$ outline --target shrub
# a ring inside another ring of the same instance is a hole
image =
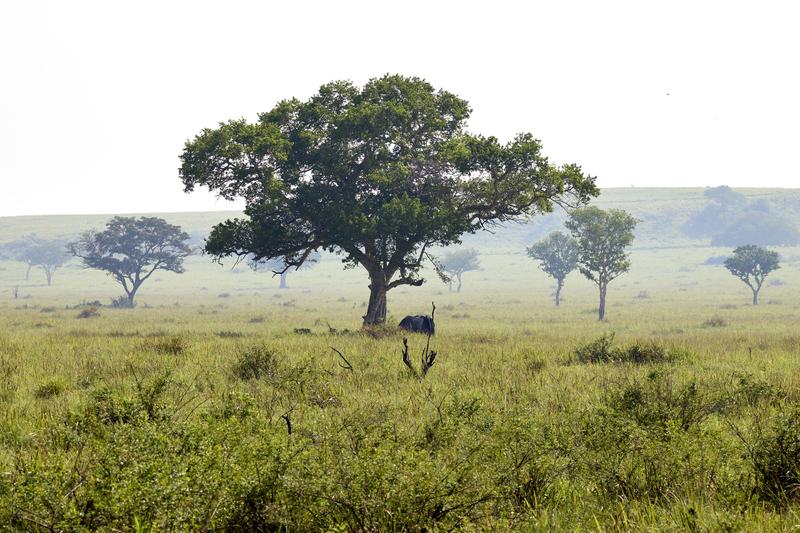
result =
[[[751,447],[750,454],[755,474],[755,484],[754,491],[761,499],[780,505],[784,504],[791,500],[796,500],[800,494],[800,409],[796,408],[790,413],[782,412],[775,418],[770,429],[758,435],[755,442]]]
[[[37,388],[34,393],[35,397],[42,399],[50,399],[63,393],[65,389],[64,383],[58,380],[50,380]]]
[[[132,309],[135,305],[135,303],[132,303],[126,295],[122,295],[111,299],[110,307],[120,309]]]
[[[723,317],[716,316],[707,320],[703,323],[704,327],[708,327],[715,328],[724,327],[728,325],[727,321]]]
[[[145,348],[156,353],[164,355],[179,355],[187,349],[187,343],[181,336],[173,336],[164,338],[156,337],[146,340],[144,344]]]
[[[263,346],[253,346],[241,354],[233,366],[233,374],[238,378],[242,380],[256,380],[268,377],[274,376],[277,370],[278,361],[275,353],[271,350]]]
[[[100,313],[97,307],[88,307],[83,309],[78,313],[77,318],[81,319],[85,319],[92,318],[100,316]]]
[[[633,363],[638,364],[671,362],[675,356],[662,346],[655,343],[643,343],[637,342],[625,348],[619,348],[613,347],[614,333],[604,335],[585,345],[581,346],[575,350],[574,355],[577,361],[581,363]]]

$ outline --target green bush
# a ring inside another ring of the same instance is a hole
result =
[[[263,346],[254,346],[249,348],[240,355],[234,364],[232,369],[234,374],[237,378],[245,381],[250,380],[256,380],[274,376],[277,373],[278,361],[276,354],[271,350]]]
[[[637,342],[625,348],[613,347],[614,333],[604,335],[576,349],[574,353],[575,359],[580,363],[632,363],[636,364],[655,363],[664,363],[673,361],[675,357],[662,346],[655,343],[645,343]]]

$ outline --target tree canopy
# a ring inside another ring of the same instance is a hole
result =
[[[543,271],[556,280],[555,306],[560,306],[560,296],[566,276],[577,267],[579,252],[578,241],[558,230],[549,234],[548,236],[527,249],[528,256],[540,262],[540,267]]]
[[[116,216],[107,223],[104,231],[85,231],[77,241],[70,243],[69,247],[72,254],[81,259],[85,267],[106,271],[123,289],[127,298],[127,306],[133,307],[135,296],[141,285],[158,270],[180,273],[184,272],[183,259],[193,252],[187,242],[189,235],[176,226],[156,217],[143,217],[139,218]]]
[[[465,128],[471,109],[466,101],[419,78],[387,75],[359,87],[348,81],[329,82],[307,100],[292,99],[279,102],[271,111],[260,114],[257,121],[233,120],[202,131],[185,145],[180,175],[187,192],[204,185],[226,199],[244,198],[246,218],[228,220],[214,227],[205,248],[216,257],[253,255],[257,259],[284,258],[286,270],[301,266],[315,250],[326,250],[341,255],[345,265],[364,267],[370,276],[370,298],[364,325],[385,322],[387,291],[401,285],[422,285],[421,268],[431,257],[430,248],[460,243],[460,237],[498,223],[552,210],[554,203],[579,206],[598,193],[593,178],[584,175],[578,165],[555,166],[542,154],[541,143],[527,132],[504,144],[494,137],[468,134]]]
[[[599,319],[603,320],[605,316],[606,295],[608,283],[629,270],[630,262],[626,249],[634,239],[633,230],[639,221],[624,210],[612,209],[605,211],[596,207],[588,207],[572,211],[566,225],[578,243],[578,266],[581,273],[599,287],[600,294]]]
[[[745,283],[753,291],[753,305],[757,305],[760,291],[767,276],[772,272],[780,268],[778,253],[755,245],[746,245],[735,248],[733,256],[725,260],[724,266],[736,277]]]

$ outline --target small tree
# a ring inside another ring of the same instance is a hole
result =
[[[599,320],[605,320],[606,297],[608,284],[620,275],[628,271],[630,267],[630,260],[625,250],[632,242],[634,238],[633,232],[638,220],[623,210],[613,209],[605,211],[593,206],[573,211],[565,224],[579,244],[578,263],[580,272],[598,286],[600,299],[599,306]]]
[[[287,279],[289,271],[285,262],[280,258],[265,260],[256,260],[251,257],[248,259],[248,263],[252,269],[258,272],[268,271],[280,277],[279,288],[284,289],[288,288]],[[299,267],[294,268],[294,270],[304,270],[310,268],[319,261],[320,253],[314,253],[310,258]]]
[[[47,241],[40,241],[28,250],[28,254],[34,265],[40,268],[44,271],[48,286],[51,286],[53,276],[56,271],[70,260],[70,256],[66,247],[67,243],[61,240],[51,240]]]
[[[539,261],[541,269],[556,280],[555,305],[560,307],[560,295],[566,276],[577,267],[579,252],[578,242],[573,238],[559,231],[554,231],[542,240],[527,248],[528,256]]]
[[[122,217],[118,216],[111,219],[106,225],[106,229],[100,232],[92,231],[85,232],[77,241],[70,243],[69,248],[73,255],[81,259],[85,267],[103,270],[122,286],[127,298],[127,306],[133,307],[135,296],[141,285],[157,270],[184,273],[183,259],[192,253],[191,247],[186,243],[190,236],[178,226],[169,224],[165,220],[154,217]]]
[[[5,246],[6,252],[8,256],[27,265],[25,280],[29,280],[30,272],[33,268],[38,267],[44,271],[48,286],[52,284],[52,279],[54,272],[68,262],[70,257],[66,248],[66,242],[58,239],[49,240],[41,239],[32,234],[22,239],[10,243]]]
[[[755,245],[746,245],[735,248],[733,256],[725,260],[724,266],[735,276],[741,280],[753,291],[753,305],[758,305],[759,294],[765,279],[772,272],[780,268],[778,253]]]
[[[456,292],[460,293],[462,286],[462,274],[469,271],[475,271],[480,269],[480,264],[478,258],[479,252],[475,249],[463,249],[450,252],[443,257],[440,262],[442,270],[448,274],[449,278],[449,290],[453,292],[453,278],[455,277],[458,281]]]
[[[203,185],[227,199],[244,198],[246,218],[229,220],[214,227],[206,243],[206,251],[218,257],[252,255],[258,259],[283,258],[287,270],[302,265],[313,251],[324,250],[340,255],[347,266],[363,266],[369,277],[370,295],[363,325],[384,324],[387,314],[387,292],[400,286],[422,286],[421,269],[432,260],[431,247],[458,244],[462,236],[499,223],[551,211],[554,204],[581,206],[598,193],[593,177],[585,176],[578,165],[555,166],[543,155],[540,141],[527,132],[504,144],[496,138],[470,134],[465,128],[471,109],[466,101],[447,91],[438,90],[422,79],[389,74],[359,87],[347,81],[330,82],[307,100],[291,99],[280,102],[270,111],[260,114],[257,121],[234,120],[203,131],[185,145],[180,173],[186,192]]]

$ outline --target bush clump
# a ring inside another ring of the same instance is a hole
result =
[[[181,336],[171,336],[173,337],[160,338],[156,337],[145,341],[145,348],[156,353],[164,355],[179,355],[187,349],[187,342]]]
[[[800,497],[800,408],[795,408],[791,413],[782,412],[777,416],[768,431],[760,432],[751,448],[750,452],[755,474],[755,484],[754,491],[761,499],[778,505],[782,505]]]
[[[625,348],[614,347],[613,342],[615,334],[611,333],[602,336],[576,349],[574,353],[575,359],[580,363],[633,363],[637,364],[670,362],[674,359],[673,355],[662,346],[655,343],[643,343],[637,342]]]
[[[58,396],[64,392],[65,388],[64,383],[58,380],[50,380],[37,388],[34,393],[35,397],[41,399],[49,399]]]
[[[233,374],[238,378],[245,381],[254,380],[275,376],[277,370],[278,360],[276,354],[271,350],[263,346],[255,346],[248,349],[239,356],[233,367]]]
[[[98,307],[87,307],[78,312],[77,318],[81,319],[85,319],[92,318],[100,316],[100,313]]]

